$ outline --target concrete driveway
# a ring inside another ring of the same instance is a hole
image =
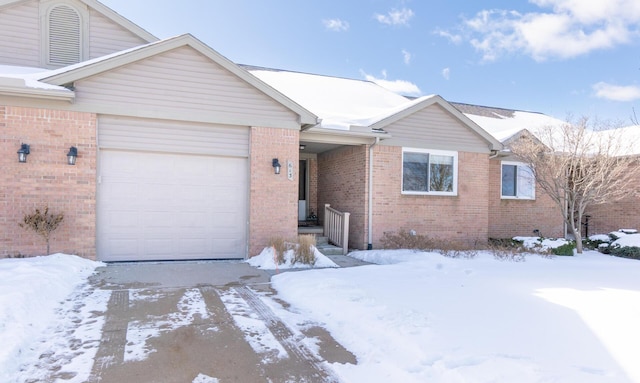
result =
[[[272,295],[269,282],[271,274],[254,268],[244,262],[182,262],[113,264],[100,268],[90,281],[94,288],[111,291],[101,339],[89,381],[109,383],[138,382],[214,383],[237,382],[339,382],[330,367],[330,363],[356,363],[355,357],[335,341],[325,329],[308,323],[302,326],[287,324],[275,313],[282,310],[276,300],[263,298]]]

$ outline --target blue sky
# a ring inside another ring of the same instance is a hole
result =
[[[180,1],[148,0],[100,0],[106,5],[160,38],[190,33],[234,62],[289,70],[351,78],[372,80],[406,95],[438,94],[450,101],[542,112],[564,120],[568,115],[618,121],[629,126],[635,109],[640,120],[640,0],[489,0],[485,1],[451,0],[334,0],[311,1],[293,0],[184,0]]]

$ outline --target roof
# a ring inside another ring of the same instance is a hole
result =
[[[298,103],[322,118],[322,128],[341,130],[349,130],[352,125],[369,125],[368,121],[374,116],[395,111],[400,106],[407,104],[407,98],[389,91],[372,82],[367,81],[321,75],[244,65],[240,65],[255,76],[290,97]]]
[[[158,38],[142,28],[98,1],[96,0],[76,0],[94,9],[112,21],[121,26],[142,39],[148,42],[157,41]],[[0,8],[13,6],[21,3],[30,1],[32,0],[0,0]]]
[[[52,99],[57,99],[71,101],[75,96],[74,92],[64,87],[40,82],[39,79],[48,70],[39,68],[0,65],[0,94],[11,96],[30,97]]]
[[[190,34],[186,34],[157,41],[65,67],[52,70],[46,70],[34,68],[24,70],[14,69],[18,74],[2,74],[3,68],[0,65],[0,93],[3,77],[22,79],[25,93],[36,88],[41,87],[70,91],[63,86],[85,78],[95,75],[184,46],[189,46],[218,64],[238,77],[289,109],[299,115],[299,121],[301,125],[312,126],[318,124],[318,117],[292,100],[238,66]],[[8,66],[3,69],[8,71]]]
[[[539,129],[550,126],[560,127],[567,122],[541,113],[510,109],[484,106],[451,102],[452,105],[470,119],[480,126],[499,141],[503,143],[523,129],[535,134]]]
[[[502,146],[496,139],[438,95],[431,95],[415,99],[411,99],[395,93],[370,81],[351,79],[253,66],[243,65],[249,72],[290,97],[321,118],[321,127],[327,129],[356,132],[361,133],[365,127],[373,134],[381,131],[390,124],[431,105],[438,104],[489,143],[492,149],[498,149]]]

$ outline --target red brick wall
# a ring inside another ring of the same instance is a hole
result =
[[[446,239],[470,244],[486,242],[488,234],[488,193],[487,180],[489,176],[489,165],[488,154],[458,152],[458,196],[402,195],[401,190],[402,164],[402,147],[381,146],[374,147],[374,205],[373,212],[374,248],[382,247],[380,241],[385,232],[397,232],[402,229],[409,231],[414,230],[419,234],[434,238]]]
[[[367,203],[368,189],[367,184],[368,172],[367,168],[368,152],[366,145],[346,146],[327,152],[318,155],[318,205],[320,209],[319,220],[324,221],[324,205],[329,204],[337,210],[350,213],[349,248],[360,249],[366,249],[367,241],[366,231],[367,223]]]
[[[64,213],[65,217],[60,227],[53,233],[50,241],[52,253],[62,252],[95,259],[96,153],[96,114],[9,106],[0,106],[0,209],[0,257],[23,255],[29,256],[42,255],[46,252],[46,245],[43,238],[18,226],[25,214],[32,213],[36,207],[48,205],[51,213]],[[31,152],[26,163],[18,163],[16,152],[22,143],[29,144]],[[71,146],[77,146],[79,155],[75,166],[67,165],[66,154]]]
[[[604,234],[621,229],[633,229],[640,230],[640,178],[637,178],[627,194],[623,199],[589,207],[585,213],[591,216],[589,220],[589,235],[596,234]],[[639,166],[635,164],[632,166]]]
[[[258,255],[268,243],[270,238],[281,237],[287,239],[294,239],[297,235],[299,157],[299,131],[285,129],[253,127],[251,131],[250,177],[249,256]],[[275,175],[272,163],[272,158],[278,158],[282,168],[280,175]],[[293,180],[289,180],[287,176],[287,161],[292,161],[294,168],[294,175]]]
[[[562,216],[556,205],[540,188],[536,187],[535,200],[501,199],[501,159],[490,160],[489,205],[489,237],[502,239],[517,236],[532,236],[535,229],[539,230],[544,237],[564,237],[564,228]]]

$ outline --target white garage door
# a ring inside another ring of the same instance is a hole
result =
[[[247,243],[248,158],[244,157],[123,150],[104,148],[100,150],[97,220],[97,243],[98,259],[105,261],[158,260],[215,259],[245,258]],[[104,138],[113,132],[114,122],[119,126],[126,126],[122,121],[102,120],[99,129],[105,129],[99,136]]]

